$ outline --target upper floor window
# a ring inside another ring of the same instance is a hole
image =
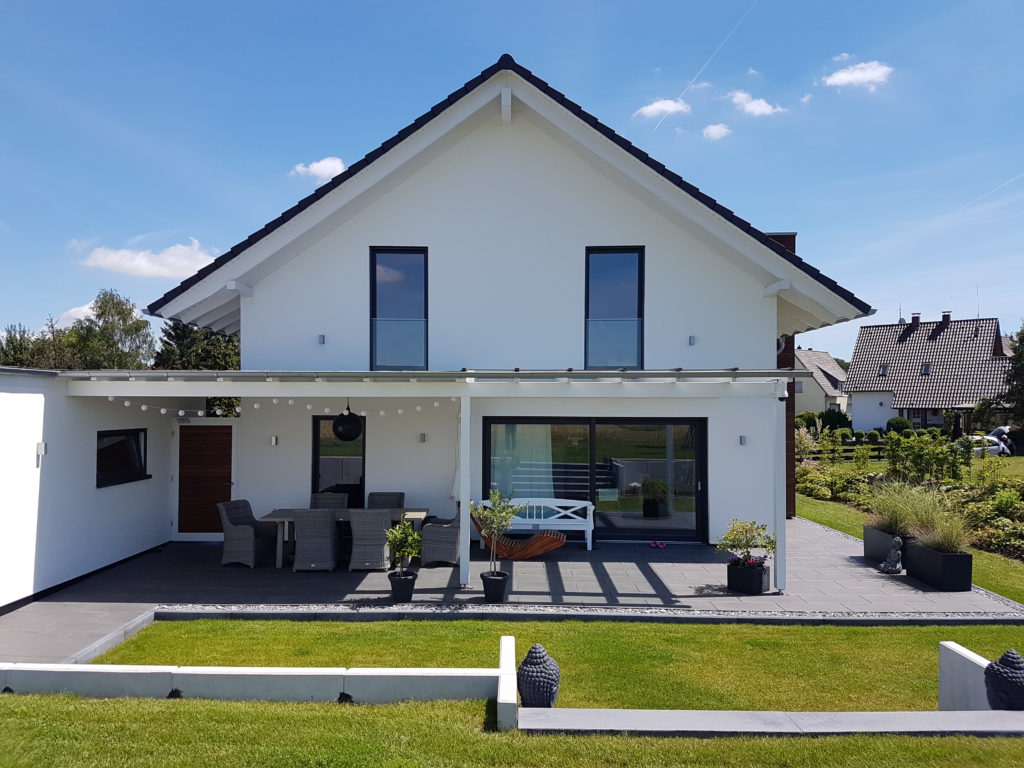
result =
[[[888,364],[879,364],[878,375],[880,377],[886,377],[888,370]]]
[[[370,259],[371,287],[371,353],[370,370],[422,370],[427,368],[427,248],[371,248]]]
[[[924,362],[921,366],[920,375],[925,376],[930,375],[931,369],[931,362]]]
[[[585,367],[589,369],[641,369],[643,365],[643,293],[644,251],[642,247],[593,247],[586,250],[586,300]]]

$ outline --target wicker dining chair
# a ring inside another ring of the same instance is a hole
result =
[[[337,542],[335,510],[330,508],[321,508],[296,512],[293,520],[295,541],[295,548],[293,562],[293,572],[300,570],[322,570],[333,571],[336,566],[337,558],[336,554]]]
[[[239,563],[254,568],[258,559],[273,560],[276,551],[277,525],[271,522],[261,522],[255,519],[250,504],[247,500],[234,500],[217,503],[224,536],[224,540],[221,565],[232,563]]]
[[[459,563],[460,520],[461,512],[457,507],[455,518],[448,520],[432,517],[421,528],[421,563],[425,565],[434,562],[442,562],[455,564]]]
[[[349,564],[349,570],[370,570],[385,569],[389,567],[388,549],[385,535],[391,524],[391,509],[384,509],[353,509],[350,513],[352,532],[352,552]]]
[[[370,509],[385,508],[404,508],[405,504],[405,492],[370,492],[367,497],[366,508]]]
[[[348,509],[348,493],[320,492],[322,493],[312,493],[310,497],[309,507],[313,509],[322,509],[326,508],[335,509]]]

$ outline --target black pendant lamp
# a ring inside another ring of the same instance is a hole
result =
[[[352,412],[349,401],[347,400],[346,409],[334,419],[332,425],[332,431],[337,439],[348,442],[356,440],[362,435],[363,427],[362,417]]]

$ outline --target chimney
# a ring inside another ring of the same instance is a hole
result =
[[[942,319],[941,321],[943,325],[949,324],[951,321],[951,310],[946,310],[942,312]]]
[[[911,318],[911,328],[915,329],[919,326],[920,322],[920,313],[912,313]]]
[[[768,237],[784,247],[792,253],[796,254],[796,242],[797,232],[781,232],[779,233],[765,233]]]

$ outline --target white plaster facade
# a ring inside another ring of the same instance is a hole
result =
[[[884,430],[889,419],[898,416],[899,412],[891,407],[893,396],[893,392],[854,392],[849,395],[850,400],[847,412],[853,423],[853,429],[868,431],[874,429],[880,429]]]

